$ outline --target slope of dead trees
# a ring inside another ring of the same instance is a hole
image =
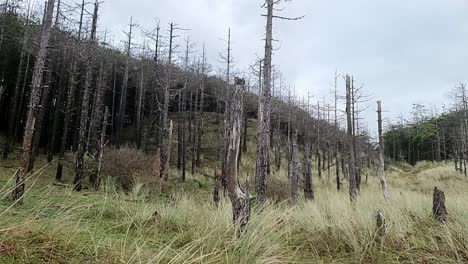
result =
[[[188,167],[194,176],[203,165],[205,112],[215,112],[220,139],[220,176],[215,185],[228,191],[235,210],[234,220],[247,219],[248,211],[243,204],[251,203],[248,188],[240,192],[238,188],[238,168],[242,154],[247,151],[247,134],[248,118],[257,118],[257,158],[255,176],[255,192],[260,203],[267,199],[268,181],[273,169],[280,170],[285,159],[291,188],[291,200],[296,205],[299,200],[299,189],[302,188],[306,199],[314,199],[314,177],[336,177],[336,189],[340,191],[344,182],[348,182],[351,200],[355,200],[361,186],[363,169],[381,161],[364,129],[360,127],[359,116],[362,91],[348,75],[343,83],[336,73],[333,95],[334,105],[324,102],[311,103],[311,97],[299,98],[281,82],[281,77],[272,63],[273,19],[290,20],[302,19],[282,17],[273,13],[278,2],[265,1],[266,21],[265,57],[252,66],[252,81],[236,80],[231,82],[232,53],[230,29],[228,40],[226,77],[211,76],[204,46],[201,54],[193,55],[193,45],[187,37],[182,43],[176,39],[186,30],[173,23],[168,24],[166,34],[158,22],[154,31],[142,31],[144,43],[136,44],[137,25],[130,19],[123,52],[109,46],[105,35],[98,35],[99,2],[89,3],[82,1],[78,9],[69,7],[59,0],[48,0],[41,19],[32,11],[19,7],[12,1],[2,6],[1,57],[0,128],[8,137],[2,149],[3,158],[8,158],[18,143],[22,143],[21,167],[18,171],[14,200],[21,202],[24,195],[25,180],[34,167],[34,159],[40,152],[47,153],[48,161],[56,163],[56,181],[63,182],[65,152],[75,153],[74,190],[79,191],[89,183],[94,188],[99,188],[101,164],[105,145],[110,144],[118,146],[129,143],[148,153],[158,153],[155,169],[164,182],[169,182],[171,164],[176,164],[183,181]],[[342,113],[346,113],[346,129],[340,126]],[[346,109],[340,109],[342,98],[346,98]],[[346,91],[339,91],[339,83],[346,84]],[[94,170],[89,176],[84,172],[90,166]],[[173,141],[177,141],[177,148],[172,148]],[[340,92],[346,92],[346,96],[340,97]]]

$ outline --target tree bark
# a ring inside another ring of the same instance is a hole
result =
[[[346,103],[347,125],[347,136],[349,156],[348,166],[349,174],[349,190],[350,198],[351,202],[355,203],[357,196],[357,183],[355,165],[355,154],[354,145],[353,124],[351,104],[351,100],[352,96],[351,91],[351,81],[349,76],[347,74],[346,79]]]
[[[31,86],[31,91],[29,107],[28,111],[23,140],[22,153],[19,170],[16,179],[16,185],[13,194],[13,200],[19,204],[23,204],[23,199],[25,187],[25,180],[28,174],[27,170],[31,156],[31,149],[37,114],[38,114],[37,107],[39,103],[42,88],[41,85],[45,61],[47,54],[47,47],[50,39],[52,20],[55,0],[48,0],[46,16],[43,26],[40,41],[39,49],[34,68]]]
[[[258,200],[262,203],[266,200],[267,182],[270,175],[270,129],[271,93],[272,71],[272,44],[273,38],[272,34],[273,30],[273,22],[274,0],[267,0],[266,3],[267,12],[266,19],[266,27],[265,50],[263,78],[264,82],[262,88],[261,95],[259,99],[258,121],[257,132],[257,150],[256,173],[255,177],[256,185],[256,191],[258,196]]]
[[[233,216],[233,222],[240,227],[241,231],[250,220],[250,196],[248,192],[249,188],[247,179],[246,190],[245,194],[240,188],[239,185],[237,163],[240,141],[240,133],[242,126],[242,114],[243,96],[245,81],[241,79],[236,79],[236,86],[230,112],[230,122],[227,122],[226,130],[228,130],[229,139],[227,170],[227,187],[232,206]]]
[[[384,141],[383,133],[382,120],[382,114],[381,101],[377,101],[378,122],[379,144],[379,160],[378,175],[380,179],[381,186],[385,200],[387,201],[389,200],[389,196],[388,192],[387,183],[385,172],[384,147],[385,146]]]

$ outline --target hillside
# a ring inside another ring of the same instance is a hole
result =
[[[455,173],[451,164],[420,163],[414,166],[390,167],[388,177],[392,201],[386,203],[381,194],[378,179],[372,171],[367,172],[368,177],[362,187],[359,199],[353,208],[349,206],[347,191],[335,192],[333,178],[314,176],[316,195],[315,201],[303,202],[292,208],[287,201],[289,195],[287,174],[284,169],[273,173],[270,195],[278,198],[265,205],[254,205],[251,222],[242,236],[238,235],[231,221],[231,206],[227,197],[223,197],[219,209],[214,206],[212,200],[212,165],[204,166],[196,176],[188,174],[185,182],[181,181],[179,174],[174,166],[170,178],[170,191],[160,192],[161,180],[151,176],[152,158],[128,146],[119,150],[106,150],[104,172],[131,169],[132,185],[127,192],[121,191],[121,182],[113,175],[106,175],[101,191],[85,190],[80,193],[73,192],[69,185],[73,178],[73,157],[66,163],[65,184],[54,185],[55,166],[46,163],[45,156],[38,157],[37,169],[28,180],[24,206],[11,205],[10,194],[18,160],[14,158],[0,162],[0,180],[2,184],[0,258],[1,263],[175,263],[377,263],[448,263],[468,261],[468,208],[466,191],[468,184],[461,174]],[[431,216],[432,189],[435,185],[444,190],[450,221],[443,225],[436,223]],[[375,215],[378,209],[385,214],[386,230],[382,242],[376,243]],[[242,159],[242,175],[252,175],[254,168],[254,154],[250,150]],[[216,137],[217,131],[208,129],[206,139]],[[214,151],[212,155],[206,155],[204,165],[217,156]],[[125,159],[127,164],[118,163],[118,157]]]

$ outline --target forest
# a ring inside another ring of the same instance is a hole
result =
[[[134,17],[126,16],[125,40],[113,40],[99,26],[101,11],[112,3],[60,0],[1,0],[0,12],[0,263],[463,263],[468,262],[468,181],[466,164],[468,157],[468,107],[466,86],[462,81],[449,91],[452,99],[443,106],[413,104],[410,116],[393,119],[387,117],[385,98],[376,99],[356,74],[334,72],[328,97],[322,100],[309,92],[304,96],[286,82],[274,59],[281,50],[275,35],[279,23],[295,26],[306,17],[302,14],[290,17],[281,13],[297,3],[285,0],[263,0],[255,4],[265,24],[261,57],[252,55],[252,64],[240,70],[233,58],[240,50],[233,49],[232,28],[226,28],[225,47],[218,55],[219,63],[214,63],[205,45],[193,42],[189,35],[197,33],[174,22],[155,21],[154,27],[146,29],[136,23]],[[363,115],[368,108],[373,111],[372,125]]]

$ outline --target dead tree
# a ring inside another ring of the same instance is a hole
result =
[[[93,71],[94,50],[96,47],[96,33],[97,23],[99,4],[96,0],[95,5],[92,22],[92,25],[90,41],[87,45],[87,63],[85,73],[85,77],[83,91],[83,95],[81,105],[81,111],[79,133],[78,143],[76,156],[75,161],[75,165],[74,190],[77,191],[81,191],[84,175],[84,157],[86,150],[86,142],[87,138],[86,134],[88,130],[89,106],[90,99],[91,93],[91,87]]]
[[[166,142],[164,146],[165,146],[164,153],[164,158],[163,160],[163,155],[161,155],[161,170],[160,174],[164,181],[167,182],[169,178],[170,167],[170,163],[171,149],[170,144],[172,140],[173,128],[173,124],[172,120],[170,120],[169,125],[167,129],[167,137],[165,140]]]
[[[274,15],[275,5],[282,1],[266,0],[263,6],[267,9],[266,20],[266,28],[265,49],[263,77],[263,85],[260,93],[258,113],[257,136],[257,155],[255,181],[256,191],[260,202],[266,201],[267,181],[271,173],[270,168],[270,147],[271,111],[272,68],[273,34],[273,19],[276,18],[286,20],[298,20],[303,17],[290,18]]]
[[[258,114],[257,133],[257,155],[255,181],[257,195],[260,202],[266,201],[267,181],[270,175],[270,128],[271,92],[272,70],[272,57],[273,25],[273,11],[275,2],[272,0],[266,0],[265,4],[267,9],[267,13],[266,17],[267,21],[266,26],[265,52],[264,63],[263,80],[264,80],[260,94]]]
[[[239,187],[237,164],[238,155],[240,143],[240,133],[242,126],[243,92],[244,93],[245,80],[236,78],[236,85],[230,111],[229,112],[230,122],[227,122],[226,130],[228,130],[229,139],[229,143],[227,157],[228,157],[226,166],[227,170],[227,187],[232,206],[234,223],[239,226],[241,231],[250,220],[250,196],[248,190],[248,179],[247,182],[245,192]]]
[[[385,200],[387,200],[388,202],[389,196],[387,186],[387,182],[385,174],[384,147],[384,141],[382,123],[382,116],[381,101],[377,101],[378,122],[379,144],[379,160],[378,175],[380,179],[381,186]]]
[[[50,37],[55,0],[48,0],[45,18],[40,39],[39,49],[34,67],[32,79],[29,106],[23,139],[21,160],[20,161],[20,167],[16,177],[16,185],[13,194],[13,200],[20,204],[23,204],[23,199],[25,187],[25,180],[28,174],[27,170],[31,156],[31,149],[36,120],[38,112],[37,107],[39,103],[42,86],[41,87],[45,61],[47,54],[47,49]]]
[[[222,163],[221,167],[222,171],[222,184],[224,189],[224,193],[226,193],[227,185],[227,161],[228,163],[227,157],[229,149],[228,150],[229,143],[228,132],[225,128],[222,138],[223,145],[222,150]],[[223,94],[229,94],[230,86],[231,74],[230,76],[231,64],[234,62],[232,58],[231,51],[231,29],[229,28],[228,30],[227,49],[225,56],[220,54],[221,59],[225,61],[226,65],[226,93],[223,92]],[[224,127],[229,126],[229,118],[230,102],[226,96],[224,103],[225,108],[224,111]],[[217,120],[219,117],[219,99],[217,105]]]
[[[340,174],[340,167],[339,146],[339,132],[340,132],[338,124],[338,117],[337,113],[338,109],[338,80],[339,76],[337,72],[335,72],[334,85],[334,127],[334,141],[335,139],[334,145],[335,149],[334,150],[336,181],[336,186],[338,191],[340,191],[341,187]]]
[[[350,198],[351,202],[355,202],[357,195],[357,183],[355,165],[355,154],[354,145],[353,124],[351,104],[352,97],[351,84],[351,78],[346,74],[346,103],[347,125],[347,138],[349,157],[348,163],[349,177],[349,190]]]
[[[96,148],[95,146],[99,145],[99,141],[97,138],[97,131],[99,122],[101,119],[103,105],[104,85],[104,63],[101,61],[99,69],[98,78],[95,91],[93,100],[93,104],[90,117],[87,144],[86,150],[91,153],[95,153]]]
[[[140,149],[142,148],[142,142],[143,144],[142,137],[143,133],[142,132],[143,127],[142,126],[142,117],[143,103],[145,98],[145,94],[144,71],[144,65],[142,61],[140,72],[140,78],[137,93],[136,115],[135,129],[137,145],[137,148]]]
[[[170,159],[171,145],[173,124],[172,119],[170,122],[168,115],[169,113],[170,91],[172,83],[172,59],[173,53],[176,47],[173,42],[176,37],[175,32],[178,28],[173,24],[175,23],[170,23],[169,32],[169,50],[168,59],[166,67],[166,76],[164,92],[163,114],[162,135],[161,164],[161,174],[164,180],[167,181],[169,175],[170,165],[169,161]]]
[[[291,198],[293,205],[297,205],[298,201],[298,193],[299,171],[299,153],[297,142],[298,133],[298,129],[294,128],[293,130],[291,144],[291,151],[292,149],[291,157],[291,161],[292,163],[290,176],[291,186]]]
[[[117,136],[116,134],[117,141],[117,145],[121,144],[120,143],[120,134],[125,122],[125,114],[127,94],[129,74],[130,61],[131,53],[133,28],[136,26],[133,22],[133,18],[131,16],[129,27],[129,32],[124,34],[128,35],[127,36],[126,51],[126,59],[124,71],[124,75],[120,98],[117,125]]]
[[[106,134],[106,130],[108,123],[107,123],[109,112],[107,107],[106,105],[105,109],[102,126],[101,130],[101,134],[99,144],[97,159],[97,167],[94,178],[91,182],[93,183],[95,190],[98,190],[100,185],[101,179],[101,174],[103,157],[104,149],[106,142],[105,143]]]
[[[306,128],[308,132],[306,132],[304,148],[304,180],[303,184],[304,190],[304,195],[307,200],[313,200],[314,198],[314,194],[312,174],[312,157],[311,140],[309,136],[310,126],[310,122],[307,122]],[[310,114],[310,98],[308,95],[307,104],[307,112],[309,118]]]
[[[202,62],[201,71],[200,93],[199,112],[198,116],[199,120],[198,121],[197,134],[198,138],[195,140],[197,141],[196,148],[196,168],[199,168],[201,164],[200,155],[201,157],[201,152],[202,140],[204,125],[204,115],[203,117],[204,109],[205,88],[206,70],[206,57],[205,46],[203,46]]]
[[[215,207],[219,207],[220,199],[220,194],[219,194],[221,186],[221,176],[218,172],[217,166],[215,164],[214,170],[214,174],[213,179],[214,183],[213,188],[213,202],[215,206]]]

